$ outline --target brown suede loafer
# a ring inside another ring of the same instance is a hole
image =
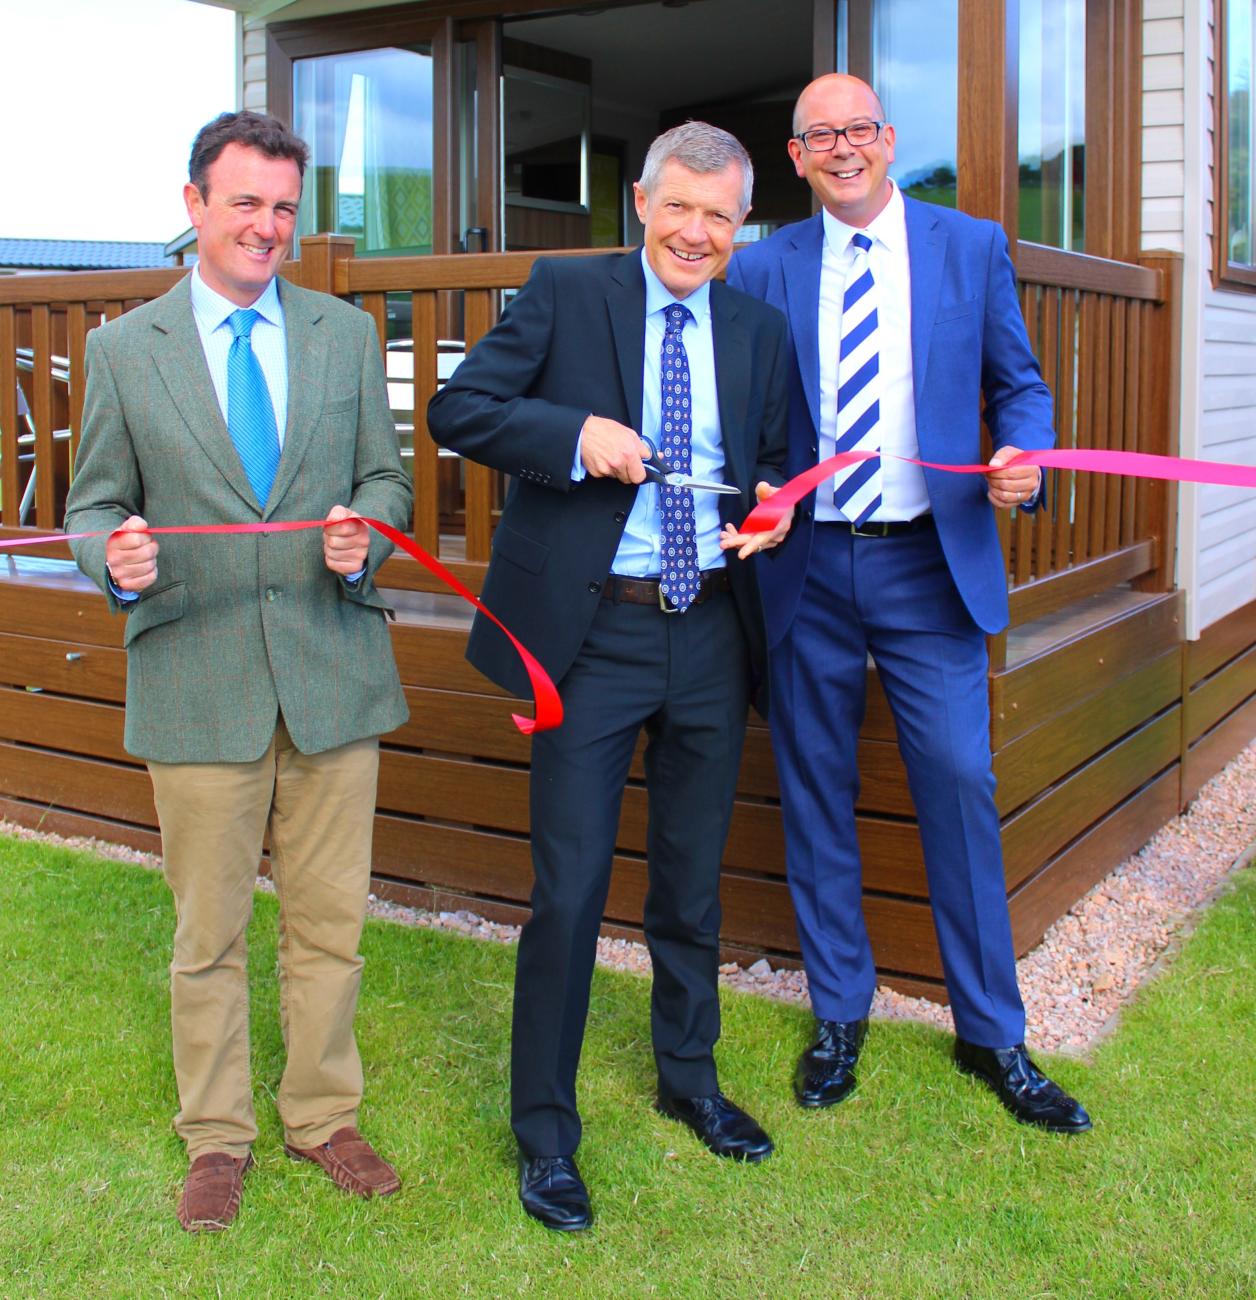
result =
[[[314,1148],[304,1149],[285,1144],[285,1151],[292,1158],[312,1161],[320,1166],[342,1190],[366,1198],[393,1194],[400,1189],[401,1181],[390,1165],[377,1155],[369,1143],[350,1125],[335,1132],[326,1143]]]
[[[190,1165],[177,1211],[177,1217],[182,1227],[189,1232],[205,1232],[220,1231],[228,1227],[236,1217],[241,1200],[244,1174],[253,1166],[252,1154],[237,1158],[223,1152],[211,1152],[197,1157]]]

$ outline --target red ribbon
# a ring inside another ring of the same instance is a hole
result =
[[[919,466],[952,473],[988,474],[995,470],[1025,465],[1165,480],[1256,488],[1256,467],[1135,452],[1063,448],[1023,451],[999,466],[941,464],[908,457],[894,457]],[[739,529],[741,533],[771,532],[793,506],[836,472],[852,464],[879,457],[877,452],[852,451],[835,454],[789,481],[775,493],[754,507]]]
[[[524,664],[535,701],[535,719],[512,713],[512,719],[522,734],[529,735],[554,729],[561,725],[563,718],[562,704],[555,685],[536,658],[486,606],[439,561],[406,535],[384,521],[370,517],[348,515],[338,520],[312,520],[150,527],[140,531],[153,535],[208,535],[286,532],[323,528],[333,523],[361,521],[405,551],[437,577],[447,586],[491,620],[506,636]],[[0,540],[0,550],[110,535],[103,532],[85,532]]]

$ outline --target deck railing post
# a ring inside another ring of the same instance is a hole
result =
[[[355,257],[356,243],[352,236],[323,233],[300,238],[300,260],[290,267],[293,280],[302,287],[335,295],[344,294],[343,279],[338,283],[337,264]]]

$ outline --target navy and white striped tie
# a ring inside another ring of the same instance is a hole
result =
[[[858,450],[880,452],[881,445],[879,394],[880,390],[877,299],[877,287],[870,270],[868,256],[873,240],[860,231],[851,240],[852,257],[846,279],[842,306],[835,450],[839,452]],[[882,504],[882,470],[880,457],[839,470],[834,479],[834,504],[856,526],[863,525]]]
[[[241,309],[232,313],[227,320],[234,337],[228,354],[227,369],[227,423],[229,432],[259,504],[264,508],[274,481],[280,457],[277,424],[272,401],[261,366],[251,346],[251,333],[260,313],[250,309]]]

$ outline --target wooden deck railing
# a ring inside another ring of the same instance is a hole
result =
[[[414,537],[478,589],[502,492],[500,476],[478,465],[443,459],[426,433],[425,406],[439,384],[438,367],[458,345],[442,343],[453,331],[468,349],[494,324],[503,292],[523,284],[538,253],[359,259],[349,238],[322,234],[302,241],[301,258],[284,268],[294,282],[358,302],[371,316],[392,362],[399,348],[411,351],[412,365],[394,366],[390,385],[416,484]],[[1180,259],[1164,254],[1132,266],[1021,243],[1017,255],[1022,307],[1054,401],[1060,445],[1166,452],[1176,449],[1177,313]],[[34,472],[33,514],[24,530],[53,531],[60,526],[73,455],[81,433],[84,345],[89,330],[173,286],[184,269],[4,277],[0,285],[0,534],[18,529],[21,498]],[[1124,581],[1160,591],[1172,588],[1176,495],[1170,485],[1053,471],[1047,511],[1001,517],[1007,551],[1014,624],[1026,622]],[[422,590],[438,588],[425,570],[407,559],[393,559],[381,577],[384,584]],[[23,377],[35,431],[23,444],[17,411],[17,352],[26,347],[30,370]],[[408,340],[388,340],[390,311],[409,321]],[[991,650],[995,667],[1002,665],[1002,643],[997,638]],[[68,554],[58,543],[47,554]]]

